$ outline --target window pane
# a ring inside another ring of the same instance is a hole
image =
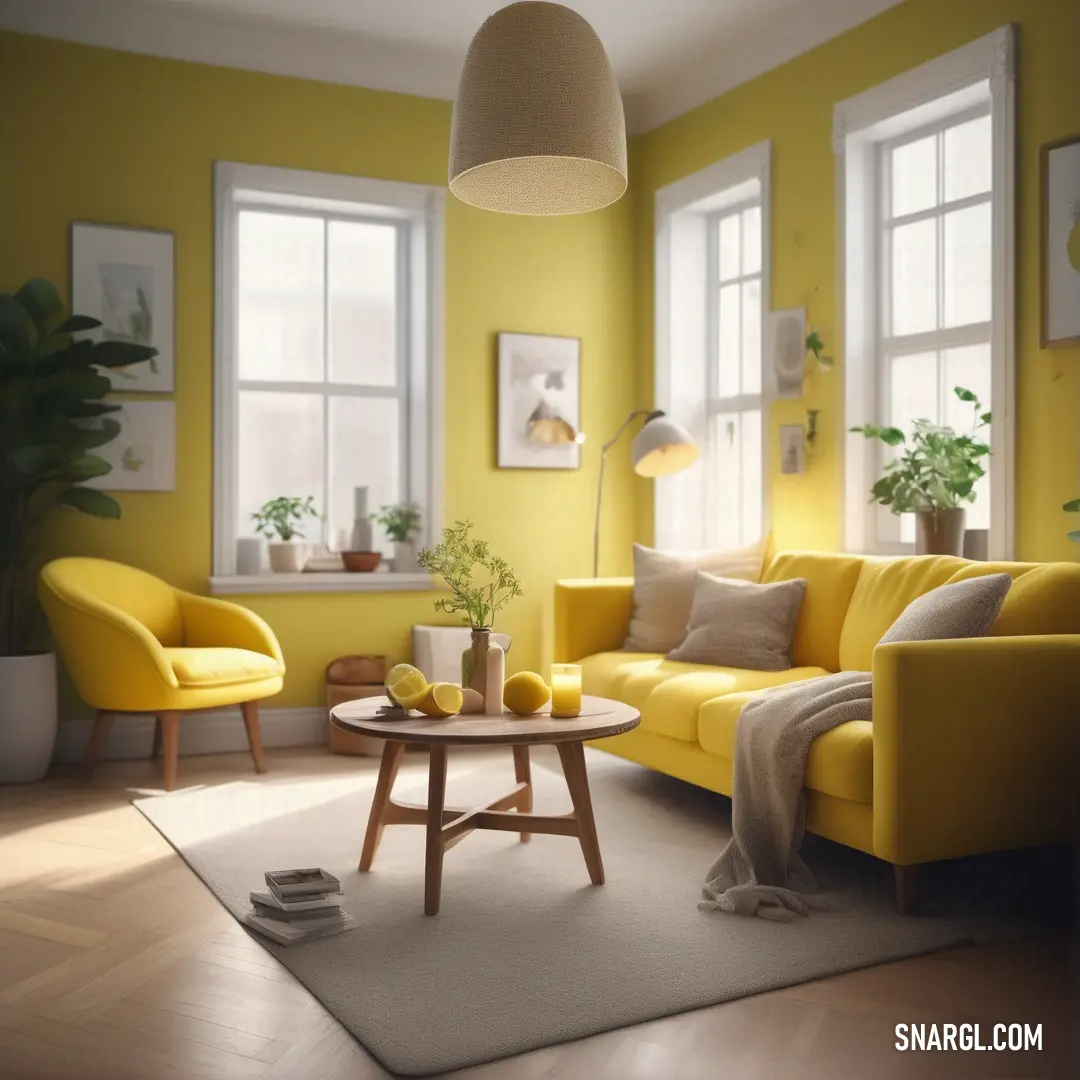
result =
[[[733,214],[721,219],[719,223],[719,275],[721,280],[726,280],[738,276],[740,272],[740,218],[738,214]]]
[[[711,481],[706,504],[710,506],[712,519],[707,525],[707,540],[715,547],[736,547],[752,543],[761,537],[762,489],[761,448],[761,414],[759,410],[749,410],[742,413],[723,413],[714,417],[711,425],[710,451],[712,460]]]
[[[741,465],[742,498],[739,545],[744,546],[753,543],[761,538],[763,489],[762,466],[762,440],[761,411],[749,409],[741,414],[741,434],[742,440]]]
[[[761,272],[761,211],[759,206],[755,206],[744,211],[742,215],[742,235],[743,249],[742,274],[752,274]]]
[[[323,303],[323,257],[324,225],[322,219],[242,210],[238,223],[238,331],[239,371],[240,379],[321,381],[324,374]]]
[[[892,357],[889,362],[889,408],[888,423],[899,428],[907,435],[916,419],[938,420],[938,394],[937,355],[934,351]]]
[[[404,493],[401,481],[401,454],[399,432],[399,401],[391,398],[332,397],[330,401],[330,500],[328,522],[331,528],[351,529],[354,513],[354,487],[367,485],[369,510],[375,513],[380,507],[401,501]],[[392,544],[376,524],[374,546],[388,556],[392,555]]]
[[[937,204],[937,136],[933,135],[895,148],[891,155],[892,204],[891,215],[895,217],[931,208]]]
[[[936,241],[937,219],[932,218],[892,229],[892,335],[902,335],[937,329],[937,272]]]
[[[254,531],[250,515],[268,500],[280,496],[313,496],[320,511],[324,505],[324,444],[323,399],[321,395],[241,390],[239,396],[239,448],[238,535],[252,535]],[[304,529],[308,540],[319,541],[322,526],[312,518]]]
[[[720,290],[718,317],[718,358],[719,362],[718,383],[718,392],[721,397],[731,396],[739,394],[741,325],[740,316],[740,285],[723,286]]]
[[[969,433],[973,430],[974,412],[972,404],[959,401],[954,392],[954,387],[959,386],[973,391],[979,399],[982,413],[992,409],[990,348],[989,343],[944,350],[942,354],[945,371],[945,422],[959,432]],[[966,527],[970,529],[988,529],[990,525],[990,460],[984,458],[982,463],[987,473],[976,485],[976,498],[974,504],[966,504]],[[989,443],[990,430],[984,427],[978,433],[980,438]]]
[[[397,342],[396,303],[396,255],[397,229],[392,226],[352,222],[329,222],[329,290],[330,380],[340,382],[373,385],[393,385],[396,378]]]
[[[944,218],[944,320],[946,326],[957,326],[986,321],[991,318],[991,270],[992,256],[991,233],[991,205],[987,202],[948,214]]]
[[[991,153],[991,119],[988,115],[946,130],[944,137],[944,192],[946,202],[990,191],[992,174]]]
[[[745,394],[757,394],[761,392],[761,283],[759,278],[742,283],[742,350],[741,363],[742,377],[741,392]]]

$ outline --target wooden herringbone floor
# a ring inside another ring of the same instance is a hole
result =
[[[159,786],[148,762],[106,763],[89,784],[67,769],[42,784],[0,790],[0,1080],[54,1077],[111,1080],[369,1080],[389,1076],[289,973],[247,936],[160,836],[129,804],[133,794]],[[1070,939],[1058,930],[1035,942],[990,948],[967,948],[866,970],[629,1028],[453,1074],[461,1080],[772,1080],[776,1078],[1061,1078],[1080,1075],[1077,1038],[1078,999],[1070,975]],[[892,1046],[897,1022],[981,1022],[984,1028],[1004,1020],[1043,1024],[1042,1053],[897,1053]],[[329,775],[376,768],[372,759],[335,758],[317,748],[270,752],[274,774]],[[251,776],[245,755],[183,759],[181,786],[219,783]],[[422,770],[424,762],[407,758],[402,770]]]

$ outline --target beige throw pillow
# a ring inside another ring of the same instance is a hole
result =
[[[717,552],[668,553],[634,544],[634,606],[624,649],[639,652],[666,653],[678,646],[685,638],[694,596],[696,572],[704,570],[728,578],[758,582],[761,574],[764,551],[763,543],[735,551]]]
[[[766,584],[753,584],[743,581],[723,579],[700,571],[697,575],[687,636],[682,645],[667,654],[671,660],[764,671],[787,670],[791,668],[791,645],[808,580],[801,578]]]
[[[1010,574],[999,573],[972,578],[938,587],[911,602],[881,639],[879,643],[982,637],[990,632],[1012,583]]]

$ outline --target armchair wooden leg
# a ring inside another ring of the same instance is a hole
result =
[[[178,770],[178,751],[179,729],[182,714],[178,711],[169,711],[159,714],[158,719],[162,735],[164,783],[166,791],[170,791],[174,789],[176,783]]]
[[[106,740],[114,718],[114,713],[104,710],[98,710],[84,758],[83,767],[84,776],[89,779],[92,774],[94,766]]]
[[[894,864],[893,868],[894,874],[896,902],[900,914],[913,916],[918,914],[919,901],[918,890],[918,865],[903,866]]]
[[[241,709],[255,771],[261,774],[267,771],[262,747],[257,700],[241,703]]]
[[[160,759],[162,752],[162,728],[160,718],[155,716],[154,725],[153,739],[150,757],[155,769],[160,769]]]

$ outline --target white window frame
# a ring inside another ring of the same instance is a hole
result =
[[[215,250],[214,497],[212,593],[227,593],[417,590],[432,587],[429,574],[274,573],[246,576],[236,574],[236,509],[239,451],[239,406],[237,256],[237,225],[239,208],[317,214],[324,218],[398,224],[400,287],[408,298],[407,315],[400,320],[399,377],[397,388],[258,381],[258,388],[397,397],[408,405],[402,461],[410,497],[424,507],[422,544],[437,536],[442,525],[444,207],[446,190],[439,187],[218,161],[215,165]]]
[[[771,143],[765,140],[658,190],[655,196],[655,305],[654,406],[674,416],[704,447],[711,414],[761,408],[762,539],[771,527],[770,405],[775,395],[773,374],[764,355],[764,322],[771,303]],[[712,287],[718,281],[716,224],[723,215],[759,204],[761,208],[761,251],[762,393],[719,399],[714,359],[717,339],[718,291]],[[656,478],[654,490],[654,545],[670,549],[708,546],[709,482],[706,460],[700,514],[688,528],[678,476]],[[706,389],[707,399],[680,391],[679,382],[690,382]],[[676,254],[676,246],[695,252],[692,258]],[[687,543],[686,532],[694,534],[697,540]]]
[[[841,299],[845,390],[838,435],[844,451],[842,533],[846,550],[880,554],[909,554],[915,546],[900,542],[898,521],[894,538],[878,530],[880,508],[868,503],[870,488],[880,474],[881,458],[878,444],[848,429],[879,418],[884,404],[880,360],[888,343],[883,338],[880,242],[882,214],[880,173],[883,149],[989,111],[992,120],[992,249],[990,342],[991,358],[991,519],[988,558],[1011,559],[1014,553],[1015,395],[1015,47],[1013,27],[1005,27],[834,106],[833,146],[837,161],[838,295]],[[986,340],[986,324],[905,337],[904,352],[925,336],[927,347],[940,348]]]

